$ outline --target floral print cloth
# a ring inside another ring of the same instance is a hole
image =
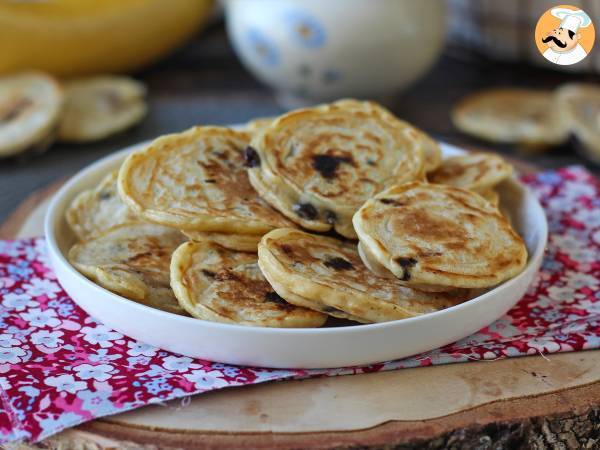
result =
[[[537,194],[547,213],[550,233],[547,253],[537,280],[524,297],[508,314],[477,333],[453,344],[410,358],[362,367],[316,370],[280,370],[233,366],[179,356],[128,338],[91,318],[68,297],[58,284],[47,258],[44,238],[0,242],[0,442],[23,440],[34,442],[86,421],[149,404],[222,388],[284,379],[342,375],[466,361],[600,348],[600,185],[584,168],[572,167],[560,170],[525,176],[521,179]]]

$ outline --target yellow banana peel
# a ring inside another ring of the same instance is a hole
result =
[[[212,0],[25,0],[14,1],[0,0],[0,74],[22,70],[35,69],[46,71],[59,76],[76,76],[97,73],[119,73],[132,71],[157,59],[180,44],[193,34],[209,18],[213,4]]]

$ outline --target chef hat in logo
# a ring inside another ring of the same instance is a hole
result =
[[[560,27],[564,29],[569,30],[575,33],[579,30],[580,26],[582,28],[588,27],[591,23],[591,18],[582,10],[573,10],[565,8],[553,8],[550,13],[555,17],[561,20]]]

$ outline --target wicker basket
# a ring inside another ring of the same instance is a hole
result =
[[[448,0],[449,38],[451,42],[469,50],[475,50],[496,59],[515,62],[525,61],[535,65],[562,71],[600,73],[600,55],[598,33],[600,26],[600,0],[570,0],[566,2],[547,0]],[[564,3],[579,7],[588,13],[596,25],[596,44],[590,54],[581,62],[571,66],[561,66],[550,63],[538,51],[534,41],[534,32],[538,19],[546,10]]]

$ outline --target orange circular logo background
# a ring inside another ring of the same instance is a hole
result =
[[[570,5],[556,5],[545,12],[540,18],[537,23],[535,31],[535,43],[540,53],[542,54],[549,48],[541,40],[552,30],[559,27],[561,23],[560,19],[552,15],[552,10],[556,8],[562,8],[577,11],[582,8]],[[593,22],[589,26],[579,28],[576,34],[580,34],[581,36],[579,43],[588,54],[589,54],[593,47],[595,39],[595,30]]]

